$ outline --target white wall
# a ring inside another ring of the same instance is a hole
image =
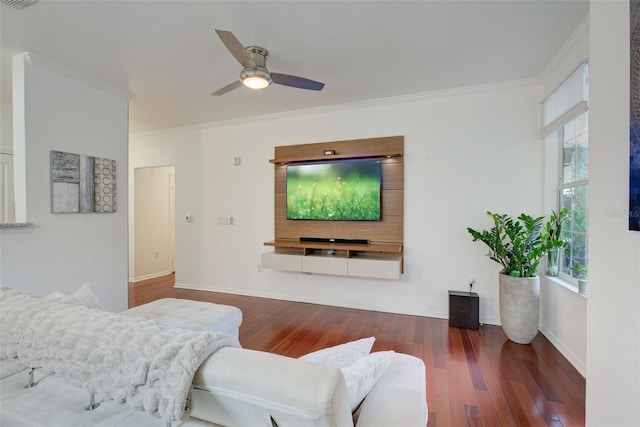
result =
[[[7,154],[0,152],[0,223],[15,223],[14,189],[13,178],[13,154]]]
[[[191,224],[178,220],[176,227],[176,277],[178,286],[444,318],[448,317],[448,289],[465,290],[468,278],[476,278],[477,291],[481,296],[481,322],[499,323],[497,283],[498,266],[486,257],[486,249],[479,243],[473,243],[465,227],[488,227],[491,223],[486,211],[541,214],[543,146],[538,136],[538,88],[534,82],[520,82],[310,111],[130,137],[130,167],[174,164],[176,168],[176,217],[190,212],[194,218]],[[273,157],[274,146],[384,136],[405,135],[405,273],[400,281],[372,280],[266,271],[259,272],[260,254],[269,250],[262,242],[273,239],[273,166],[267,161]],[[234,225],[215,225],[218,216],[234,216]],[[233,167],[233,157],[241,157],[242,165]]]
[[[0,104],[0,152],[5,153],[13,153],[12,128],[12,122],[13,118],[12,111],[12,106],[5,104]]]
[[[25,232],[2,232],[0,244],[0,284],[41,295],[57,290],[70,293],[84,283],[90,283],[107,308],[119,311],[127,307],[127,184],[128,95],[32,55],[25,54],[17,61],[23,66],[14,80],[22,81],[24,99],[16,99],[14,91],[14,108],[21,105],[23,110],[14,113],[25,128],[17,131],[14,123],[14,133],[25,135],[26,195],[26,219],[35,225]],[[118,212],[113,214],[51,214],[50,209],[50,172],[49,152],[53,149],[113,159],[117,160]]]
[[[590,126],[589,249],[589,293],[587,311],[587,376],[586,421],[589,426],[640,426],[640,232],[628,231],[629,161],[629,7],[628,1],[590,1]]]
[[[13,159],[12,122],[13,118],[11,105],[4,104],[0,104],[0,223],[11,223],[15,222],[14,192],[13,189]]]
[[[541,275],[541,307],[540,330],[562,353],[576,368],[582,375],[586,377],[586,335],[587,303],[586,298],[570,287],[558,280]],[[540,82],[541,93],[540,100],[544,99],[568,77],[589,55],[589,28],[587,19],[582,23],[559,51],[541,75]],[[545,191],[545,212],[557,210],[558,156],[558,148],[557,141],[545,141],[544,187]]]

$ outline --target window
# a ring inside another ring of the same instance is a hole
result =
[[[560,164],[558,192],[559,196],[559,209],[567,208],[571,212],[571,216],[564,224],[562,233],[564,239],[568,244],[561,267],[561,272],[570,276],[574,266],[578,263],[584,265],[588,265],[588,242],[587,238],[588,222],[587,212],[588,202],[588,166],[589,162],[588,149],[588,112],[584,112],[574,119],[563,125],[560,131],[559,146],[560,152],[558,158],[562,160]]]
[[[545,139],[548,149],[557,150],[557,156],[547,157],[551,165],[558,163],[557,172],[557,186],[553,185],[557,194],[555,206],[556,213],[566,207],[571,215],[564,223],[561,236],[568,244],[560,266],[560,273],[566,279],[577,276],[571,273],[576,264],[588,265],[588,177],[589,165],[588,142],[588,85],[589,75],[587,62],[582,62],[542,103],[542,113],[541,134]],[[550,177],[556,174],[553,167],[546,170]]]

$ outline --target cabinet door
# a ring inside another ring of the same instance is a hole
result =
[[[347,275],[347,261],[346,257],[320,256],[309,255],[302,258],[302,271],[304,272],[325,274],[338,275]]]
[[[286,254],[279,254],[274,252],[262,253],[262,267],[268,269],[290,271],[295,271],[299,272],[302,271],[302,255]]]
[[[385,279],[399,279],[401,274],[401,258],[395,258],[378,259],[363,257],[355,257],[349,259],[348,266],[348,275],[351,276],[365,277]]]

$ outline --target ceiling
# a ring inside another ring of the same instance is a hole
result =
[[[131,93],[130,112],[130,131],[136,133],[290,111],[536,77],[587,15],[590,6],[587,0],[415,1],[173,1],[144,0],[112,1],[90,0],[64,1],[42,0],[22,9],[0,4],[1,58],[1,101],[11,105],[10,73],[11,55],[27,51]],[[309,91],[274,85],[262,91],[252,91],[243,87],[220,97],[210,96],[211,92],[238,79],[241,67],[222,44],[213,29],[231,30],[244,45],[258,45],[269,50],[268,66],[270,71],[296,75],[326,83],[322,92]]]

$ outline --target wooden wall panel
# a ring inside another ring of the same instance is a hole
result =
[[[398,190],[403,191],[404,187],[404,164],[402,158],[395,158],[391,159],[385,159],[382,163],[382,188],[385,190]]]
[[[403,217],[404,213],[403,192],[402,190],[382,190],[382,205],[383,209],[381,215],[384,220],[388,216],[398,216]]]
[[[276,157],[274,161],[274,231],[276,240],[289,239],[297,240],[301,237],[364,239],[375,242],[403,243],[404,191],[404,163],[401,154],[403,150],[403,137],[390,137],[361,140],[332,142],[291,146],[275,147]],[[286,220],[286,163],[315,160],[347,158],[369,157],[380,158],[382,163],[381,221],[332,221]],[[336,156],[322,156],[323,149],[336,150]]]
[[[272,162],[277,163],[302,162],[302,161],[325,160],[353,158],[399,156],[403,156],[404,136],[394,136],[392,137],[384,137],[353,140],[283,146],[275,147],[275,157]],[[332,155],[325,155],[324,150],[332,150],[336,153]]]
[[[366,239],[376,243],[402,243],[403,231],[403,220],[401,216],[392,216],[388,215],[385,219],[384,226],[382,222],[364,221],[320,221],[304,220],[290,221],[285,219],[284,221],[276,221],[275,230],[276,240],[281,240],[290,239],[297,240],[301,237],[332,238],[355,239]]]
[[[284,165],[276,164],[274,170],[274,193],[286,193],[286,166]]]

